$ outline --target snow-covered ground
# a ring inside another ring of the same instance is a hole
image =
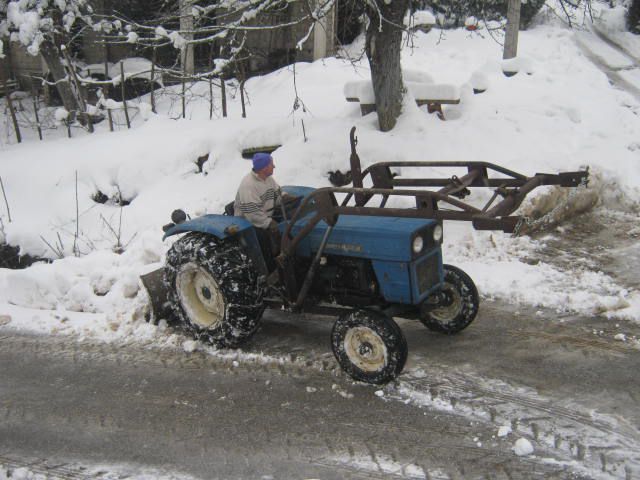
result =
[[[114,111],[118,131],[111,133],[105,120],[92,136],[76,128],[68,140],[66,127],[44,131],[45,141],[38,141],[35,129],[23,128],[24,143],[16,145],[8,115],[4,115],[0,129],[0,174],[7,197],[0,205],[2,224],[0,239],[21,247],[23,252],[57,259],[51,264],[39,264],[22,271],[0,270],[0,328],[14,328],[46,333],[69,333],[111,341],[140,340],[174,343],[169,332],[144,322],[148,299],[137,277],[162,265],[163,256],[174,238],[163,241],[161,228],[175,208],[182,208],[192,216],[220,212],[234,197],[237,186],[251,165],[240,156],[242,148],[281,144],[274,154],[279,184],[328,186],[327,171],[349,168],[349,128],[357,126],[358,151],[364,167],[378,161],[426,160],[489,161],[526,174],[575,170],[588,166],[592,174],[592,188],[600,194],[600,207],[636,215],[640,188],[640,103],[632,95],[611,86],[605,74],[587,58],[575,40],[578,34],[584,48],[594,42],[558,23],[548,21],[520,34],[521,73],[508,79],[501,72],[501,46],[482,30],[475,34],[462,30],[417,34],[402,53],[403,68],[426,72],[437,84],[452,84],[461,90],[461,104],[446,106],[444,123],[408,98],[396,128],[387,134],[378,131],[375,113],[361,118],[358,104],[345,102],[343,84],[370,76],[367,62],[330,58],[312,63],[302,63],[247,81],[247,118],[241,118],[240,95],[230,84],[229,118],[221,118],[219,89],[214,88],[215,118],[209,121],[209,84],[193,84],[185,119],[180,119],[180,105],[170,91],[158,99],[158,114],[150,113],[148,97],[132,102],[133,129],[126,130],[122,111]],[[470,273],[483,296],[566,311],[640,321],[640,294],[599,271],[580,266],[567,271],[544,261],[533,265],[524,261],[545,239],[513,238],[499,232],[474,232],[468,225],[448,223],[445,229],[444,255],[447,263],[457,264]],[[489,85],[485,93],[474,96],[470,81],[472,77]],[[197,173],[196,159],[208,153],[203,173]],[[99,192],[112,199],[101,205],[91,198]],[[22,119],[27,117],[30,100],[24,100]],[[606,48],[594,48],[594,54],[606,56]],[[132,202],[123,208],[115,201],[120,198]],[[355,52],[362,45],[357,42],[348,49]],[[406,168],[405,177],[418,174]],[[490,192],[473,194],[486,199]],[[549,191],[541,188],[533,198]]]
[[[69,478],[100,478],[106,480],[118,480],[122,479],[143,480],[192,480],[192,477],[183,473],[173,473],[148,469],[140,472],[140,467],[123,465],[93,465],[88,468],[82,465],[61,465],[52,468],[46,465],[37,465],[37,460],[24,466],[22,461],[18,464],[4,464],[0,461],[0,480],[55,480]]]

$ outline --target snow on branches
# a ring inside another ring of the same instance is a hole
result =
[[[40,53],[40,47],[45,38],[60,33],[69,33],[78,18],[83,19],[86,23],[91,24],[92,9],[86,0],[56,0],[52,2],[48,0],[10,0],[6,5],[6,18],[0,22],[0,35],[11,34],[11,41],[18,41],[26,47],[29,53],[35,56]]]

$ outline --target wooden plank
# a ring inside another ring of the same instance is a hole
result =
[[[279,145],[271,145],[255,147],[246,148],[242,150],[242,157],[246,159],[251,159],[255,153],[268,153],[270,154],[277,149],[283,145],[277,144]]]
[[[460,99],[450,100],[452,99],[445,99],[447,100],[439,99],[415,99],[418,106],[421,106],[431,104],[458,104],[460,103]]]
[[[442,111],[439,107],[444,104],[460,104],[460,99],[454,100],[446,99],[448,100],[434,99],[416,99],[416,103],[418,106],[429,105],[436,107],[432,110],[438,112],[442,115]],[[361,103],[360,105],[362,117],[372,112],[376,111],[376,104],[369,104]],[[432,113],[432,111],[429,112]]]

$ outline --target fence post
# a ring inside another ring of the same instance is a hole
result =
[[[242,108],[242,118],[246,118],[245,99],[244,92],[244,88],[245,80],[242,80],[240,83],[241,104]]]
[[[39,118],[39,105],[37,93],[37,91],[32,85],[32,94],[34,111],[36,122],[37,129],[40,140],[44,140],[43,139],[42,131]]]
[[[153,113],[157,113],[156,110],[155,100],[154,87],[155,72],[156,54],[156,47],[153,47],[152,52],[151,78],[150,81],[150,94],[151,108]]]
[[[121,76],[121,89],[122,101],[124,108],[125,116],[127,124],[127,128],[130,129],[131,127],[130,120],[128,112],[128,109],[125,97],[125,82],[123,62],[121,60],[120,64]]]
[[[182,109],[182,119],[186,118],[186,77],[185,79],[186,73],[186,69],[185,64],[186,62],[183,63],[183,68],[181,81],[182,93],[181,97]],[[188,49],[188,45],[186,48]]]
[[[221,87],[222,105],[223,117],[227,117],[227,104],[226,91],[226,87],[224,77],[220,76],[221,83]]]
[[[214,105],[213,94],[213,79],[211,75],[209,78],[209,83],[210,103],[210,121],[212,118]]]
[[[18,143],[21,143],[22,139],[16,115],[11,96],[8,79],[3,70],[1,79],[0,77],[1,84],[4,89],[5,96],[7,104],[8,105],[17,140]]]
[[[5,96],[10,112],[14,129],[18,143],[21,143],[22,139],[21,133],[17,119],[10,92],[8,90],[8,86],[5,82]]]

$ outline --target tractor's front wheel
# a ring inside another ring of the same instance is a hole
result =
[[[394,379],[401,373],[407,358],[408,349],[405,337],[396,323],[389,317],[379,312],[367,310],[355,310],[338,318],[333,327],[331,337],[332,348],[335,356],[342,369],[354,379],[373,384],[384,384]]]
[[[443,264],[444,274],[444,285],[442,291],[438,294],[436,303],[431,302],[430,298],[421,305],[420,320],[429,330],[447,334],[455,334],[470,325],[477,315],[479,304],[479,297],[477,289],[472,279],[462,270],[454,266]]]
[[[246,340],[256,331],[264,309],[262,288],[257,274],[249,258],[238,243],[233,239],[220,240],[210,235],[199,233],[189,233],[175,243],[167,254],[164,277],[168,293],[168,301],[175,315],[184,328],[197,338],[221,347],[234,347]]]

